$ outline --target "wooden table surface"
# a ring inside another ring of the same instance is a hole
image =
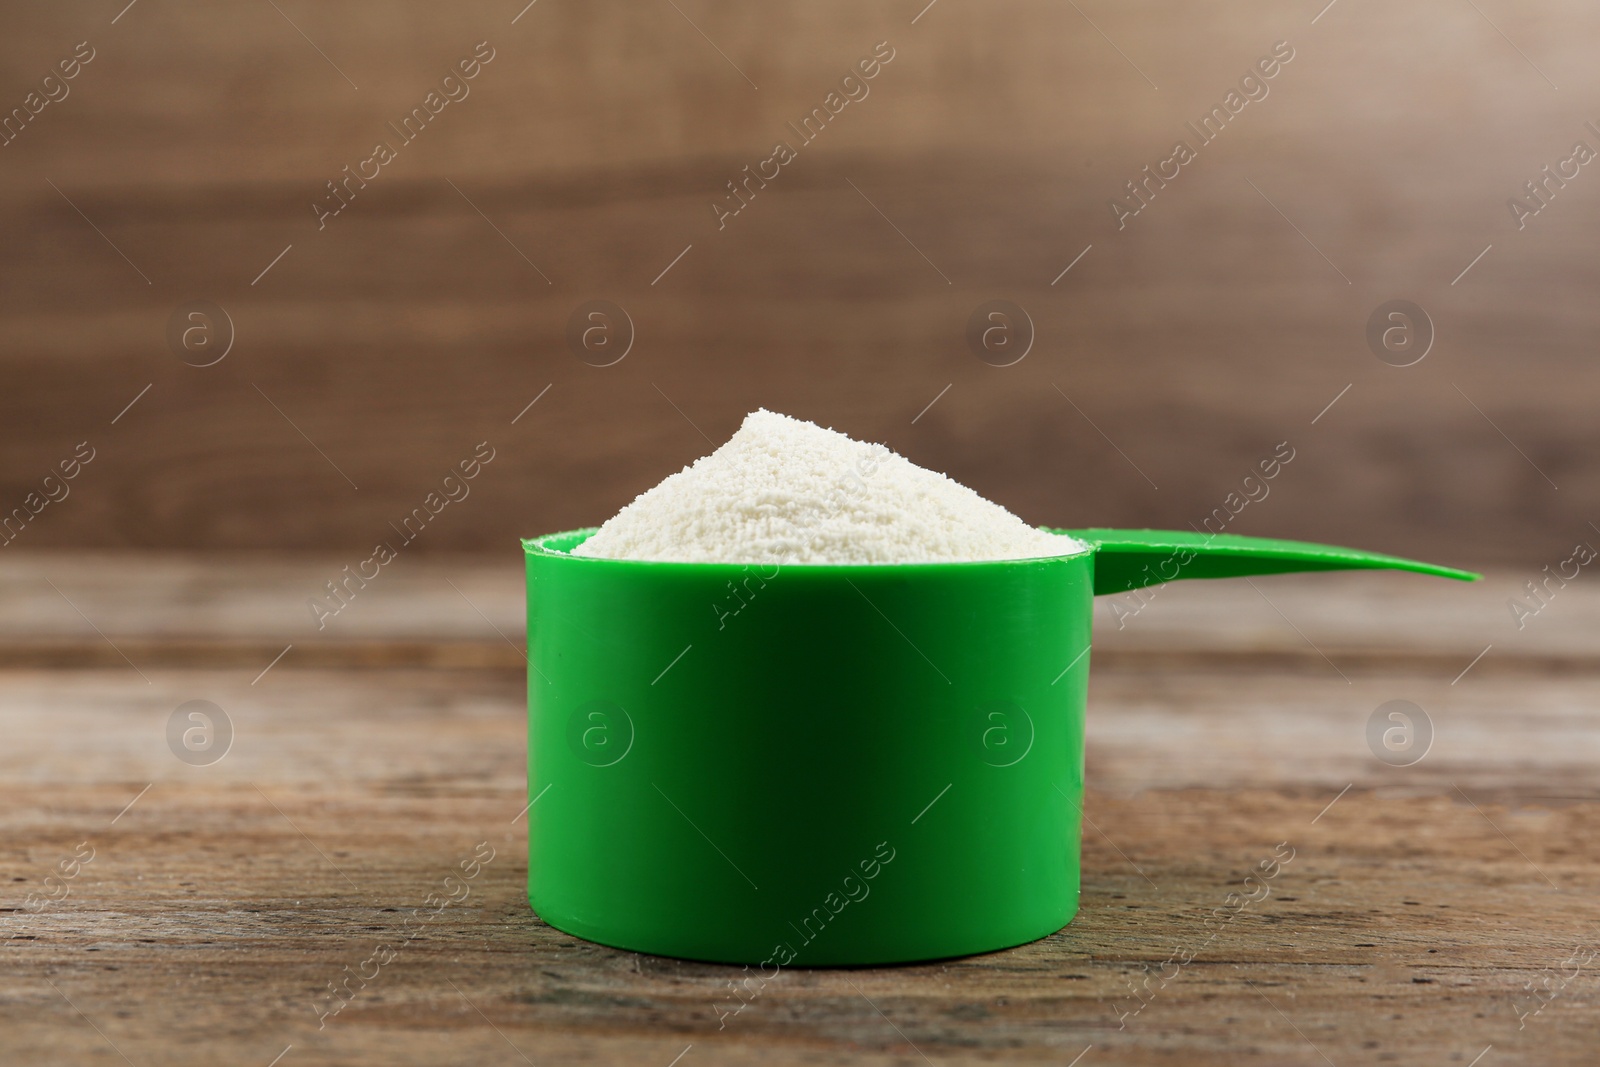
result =
[[[1519,632],[1504,602],[1529,575],[1502,573],[1472,587],[1404,575],[1327,575],[1176,584],[1119,625],[1113,602],[1101,599],[1091,700],[1082,908],[1070,928],[1015,950],[918,966],[785,972],[721,1030],[716,1010],[737,970],[600,948],[544,926],[526,904],[525,729],[520,572],[514,560],[411,558],[318,634],[303,601],[339,564],[327,559],[187,560],[43,553],[0,560],[0,688],[4,965],[0,970],[0,1062],[267,1065],[613,1063],[690,1067],[719,1063],[1476,1064],[1591,1063],[1600,1005],[1600,871],[1584,846],[1600,828],[1600,738],[1590,718],[1600,694],[1600,588],[1573,582]],[[445,909],[335,1016],[327,999],[483,841],[494,851],[463,903]],[[220,705],[236,733],[227,757],[206,767],[180,763],[165,741],[171,711],[194,698]],[[1432,748],[1409,768],[1381,763],[1365,739],[1369,715],[1389,699],[1414,700],[1433,725]],[[1201,925],[1260,861],[1294,850],[1269,891],[1210,936]]]

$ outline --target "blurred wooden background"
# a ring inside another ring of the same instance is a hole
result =
[[[1594,347],[1600,181],[1586,166],[1519,232],[1505,201],[1592,134],[1600,10],[1577,4],[1236,0],[1221,4],[925,0],[872,4],[478,2],[206,5],[111,1],[12,9],[0,48],[0,108],[12,109],[82,40],[96,56],[0,155],[0,510],[9,512],[86,439],[97,457],[15,542],[35,548],[275,549],[364,555],[482,440],[497,458],[417,542],[417,549],[513,552],[515,536],[594,523],[734,431],[744,412],[762,405],[885,442],[1043,524],[1188,526],[1208,514],[1280,440],[1298,457],[1231,529],[1362,545],[1465,564],[1559,561],[1600,516]],[[1296,57],[1121,233],[1107,204],[1282,39]],[[720,233],[710,204],[884,40],[896,58]],[[310,205],[483,40],[496,58],[320,232]],[[998,369],[975,358],[963,336],[972,309],[990,298],[1016,301],[1034,319],[1038,339],[1022,363]],[[1380,363],[1363,339],[1368,314],[1394,297],[1421,303],[1438,331],[1428,357],[1406,369]],[[599,369],[569,353],[563,337],[573,309],[599,297],[626,307],[638,336],[623,362]],[[225,307],[238,338],[220,364],[191,368],[168,350],[167,318],[191,297]]]

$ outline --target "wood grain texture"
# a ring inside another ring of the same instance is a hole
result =
[[[77,40],[90,39],[98,57],[0,154],[0,508],[12,509],[78,441],[92,440],[100,457],[22,536],[33,546],[365,551],[479,440],[501,449],[469,501],[430,530],[416,551],[492,550],[534,533],[594,523],[734,430],[742,414],[762,404],[885,442],[1043,524],[1188,526],[1207,516],[1278,441],[1293,441],[1300,458],[1235,528],[1471,562],[1545,563],[1596,522],[1594,313],[1596,200],[1585,169],[1519,230],[1505,202],[1588,134],[1581,103],[1600,89],[1584,45],[1600,28],[1595,11],[1567,2],[1536,11],[1339,3],[1172,5],[935,4],[852,5],[600,4],[517,3],[282,5],[235,13],[143,0],[124,14],[54,7],[19,14],[0,47],[2,100],[16,102]],[[1281,39],[1296,58],[1122,231],[1106,206]],[[310,202],[482,39],[497,58],[322,231]],[[852,105],[721,231],[710,204],[881,40],[897,53]],[[562,341],[569,315],[596,296],[622,303],[638,328],[636,348],[614,368],[583,365]],[[166,348],[167,317],[188,297],[213,299],[233,316],[237,345],[216,367],[185,367]],[[1370,313],[1397,296],[1423,304],[1438,333],[1427,359],[1403,370],[1378,362],[1362,337]],[[976,305],[1000,296],[1028,309],[1038,341],[1016,367],[991,368],[968,351],[963,332]]]
[[[173,665],[249,649],[275,654],[287,645],[325,665],[364,663],[362,650],[482,649],[479,664],[519,667],[526,615],[522,559],[516,550],[491,557],[465,554],[402,554],[320,627],[306,600],[327,597],[325,585],[357,556],[189,556],[134,553],[18,552],[1,555],[0,654],[19,666],[47,650],[83,657],[70,665],[121,664],[110,645],[147,647]],[[1251,579],[1184,581],[1096,600],[1095,658],[1203,666],[1208,657],[1262,664],[1308,664],[1336,679],[1338,663],[1407,670],[1435,666],[1449,682],[1489,644],[1492,652],[1473,664],[1473,673],[1586,670],[1600,662],[1593,635],[1600,627],[1600,586],[1584,569],[1562,588],[1550,579],[1543,608],[1519,621],[1510,602],[1538,606],[1525,587],[1547,574],[1531,569],[1494,569],[1480,582],[1463,583],[1406,573],[1285,574]]]
[[[1090,699],[1083,908],[1068,929],[1017,950],[917,966],[785,972],[720,1030],[717,1010],[738,970],[606,950],[545,927],[526,905],[524,680],[517,662],[419,669],[404,648],[492,648],[521,612],[514,570],[435,558],[395,578],[339,640],[268,670],[207,652],[207,645],[271,647],[292,633],[274,597],[315,561],[134,561],[30,557],[105,633],[97,635],[21,562],[0,567],[0,630],[73,644],[170,645],[154,662],[52,670],[14,660],[0,670],[0,865],[9,888],[0,901],[0,1029],[8,1061],[77,1063],[292,1064],[577,1063],[899,1063],[1214,1064],[1473,1063],[1587,1064],[1600,1000],[1593,965],[1565,962],[1598,947],[1600,871],[1583,845],[1600,829],[1592,717],[1600,692],[1593,652],[1597,601],[1576,584],[1513,641],[1450,681],[1495,632],[1471,621],[1491,590],[1399,576],[1282,577],[1244,581],[1178,583],[1121,630],[1100,618]],[[440,912],[336,1017],[318,1018],[328,984],[410,930],[406,918],[481,841],[496,850],[464,902]],[[1436,730],[1432,750],[1409,769],[1379,763],[1363,735],[1371,710],[1395,697],[1420,703]],[[178,763],[163,737],[171,709],[192,698],[217,702],[237,732],[226,758],[206,768]],[[1266,896],[1212,933],[1203,922],[1282,841],[1295,851]],[[43,881],[86,842],[95,857],[64,883]],[[392,653],[329,668],[355,644]],[[456,611],[448,578],[484,611]],[[1539,667],[1540,649],[1567,657],[1561,674]],[[29,892],[61,896],[30,909]],[[1294,642],[1321,648],[1291,659]]]

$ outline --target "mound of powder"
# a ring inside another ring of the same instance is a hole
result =
[[[749,415],[729,442],[640,495],[573,551],[578,556],[639,560],[742,563],[860,564],[1019,559],[1072,554],[1083,549],[1081,542],[1028,526],[1012,513],[941,474],[918,466],[881,445],[858,442],[839,432],[761,409]]]

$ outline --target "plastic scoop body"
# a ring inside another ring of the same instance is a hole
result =
[[[1061,930],[1077,911],[1084,776],[1084,727],[1094,595],[1175,579],[1363,567],[1409,569],[1467,579],[1465,572],[1329,546],[1161,531],[1072,530],[1089,548],[1065,556],[1013,561],[840,566],[670,563],[573,557],[568,551],[593,531],[582,530],[524,541],[528,590],[529,724],[529,898],[541,919],[578,937],[639,952],[750,965],[766,978],[789,966],[881,964],[970,954],[1018,945]]]

